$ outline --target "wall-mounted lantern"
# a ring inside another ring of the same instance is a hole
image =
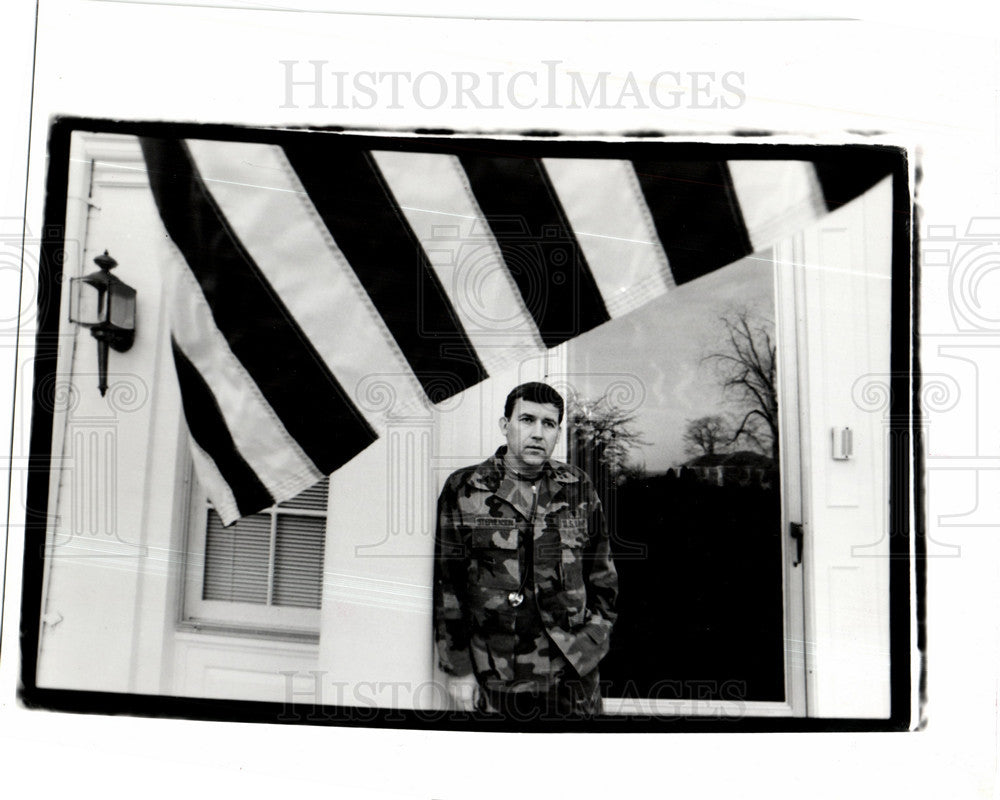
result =
[[[101,269],[85,276],[70,279],[69,321],[90,328],[92,336],[98,341],[98,362],[99,380],[98,387],[103,398],[107,390],[108,347],[120,353],[129,350],[133,344],[135,329],[136,291],[109,272],[118,264],[106,251],[93,260]]]

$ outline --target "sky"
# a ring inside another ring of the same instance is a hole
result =
[[[688,460],[681,438],[687,421],[710,414],[731,412],[736,408],[724,398],[712,363],[702,361],[706,355],[723,349],[726,331],[719,317],[743,308],[774,322],[773,253],[765,250],[679,287],[634,312],[602,326],[572,341],[568,348],[570,381],[584,398],[595,400],[611,388],[621,405],[636,409],[635,427],[649,443],[634,455],[651,472],[660,472]],[[615,385],[629,387],[618,395]]]

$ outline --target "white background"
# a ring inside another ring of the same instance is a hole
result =
[[[996,14],[974,3],[897,4],[823,3],[809,11],[823,22],[495,22],[431,18],[435,14],[470,14],[471,3],[421,2],[416,18],[184,8],[113,2],[44,0],[39,19],[29,190],[25,215],[25,181],[36,18],[30,2],[11,3],[3,10],[2,93],[5,140],[0,165],[0,216],[41,232],[46,124],[51,113],[130,119],[508,130],[543,128],[572,132],[664,131],[707,134],[759,129],[837,138],[848,131],[880,131],[919,148],[922,158],[920,230],[953,226],[960,239],[973,217],[1000,217],[1000,44]],[[961,398],[928,414],[928,596],[929,672],[925,730],[908,734],[525,736],[245,725],[81,716],[24,711],[15,702],[21,557],[19,493],[11,502],[0,669],[0,764],[12,793],[18,778],[45,792],[176,795],[198,780],[230,792],[386,797],[631,796],[637,792],[716,797],[869,797],[886,793],[913,798],[997,796],[1000,647],[1000,472],[1000,358],[977,365],[939,357],[938,346],[972,341],[957,329],[946,267],[927,268],[922,298],[925,370],[945,376]],[[635,75],[640,83],[663,70],[742,71],[747,101],[738,109],[421,109],[404,94],[401,109],[284,109],[283,60],[328,60],[331,70],[543,71],[543,60],[561,60],[565,69]],[[8,451],[14,375],[24,378],[25,351],[15,356],[12,320],[17,316],[17,283],[6,240],[0,242],[0,451]],[[651,9],[620,2],[590,9],[574,3],[572,14],[651,18],[690,16],[695,4],[658,3]],[[482,17],[566,16],[571,8],[539,1],[475,4]],[[700,17],[796,17],[803,12],[771,5],[701,3]],[[1000,269],[983,270],[977,303],[1000,310]],[[998,330],[986,320],[974,338],[989,352]],[[16,463],[28,420],[18,418],[13,433]],[[32,315],[33,277],[26,272],[23,310]],[[301,1],[295,7],[358,8],[357,4]],[[389,12],[404,10],[399,2],[376,4]]]

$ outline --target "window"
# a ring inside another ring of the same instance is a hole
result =
[[[323,581],[323,566],[329,478],[324,479],[292,499],[245,518],[226,529],[194,479],[192,497],[182,622],[196,628],[284,638],[315,638],[318,634]]]

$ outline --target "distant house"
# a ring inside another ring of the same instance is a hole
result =
[[[766,487],[772,485],[776,466],[771,458],[757,452],[741,450],[736,452],[704,454],[686,462],[683,467],[692,471],[700,480],[722,486],[735,484],[743,486],[758,485]]]

